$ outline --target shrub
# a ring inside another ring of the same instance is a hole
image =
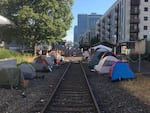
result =
[[[29,54],[25,55],[27,54],[22,55],[22,54],[16,51],[12,50],[4,49],[5,48],[0,48],[0,59],[10,58],[14,58],[17,59],[17,64],[19,64],[23,62],[26,62],[27,61],[27,57],[29,57]],[[30,57],[31,57],[31,56],[30,55]]]
[[[137,53],[133,54],[130,54],[130,57],[129,55],[130,59],[134,60],[138,60],[139,56],[139,54],[135,54]]]

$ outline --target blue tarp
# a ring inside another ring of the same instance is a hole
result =
[[[120,61],[118,62],[117,62],[113,65],[111,71],[112,69],[111,75],[111,79],[114,80],[126,79],[130,78],[131,79],[135,78],[135,75],[127,64],[127,63]]]

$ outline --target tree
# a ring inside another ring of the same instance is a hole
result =
[[[90,44],[91,46],[99,42],[100,41],[98,37],[96,35],[95,37],[91,39]]]
[[[0,5],[1,10],[0,13],[7,17],[14,22],[15,26],[15,28],[13,31],[13,32],[16,36],[15,35],[15,40],[22,44],[25,43],[30,45],[28,46],[33,46],[36,53],[36,49],[35,48],[37,43],[51,43],[59,41],[66,36],[66,31],[71,27],[71,23],[73,18],[71,10],[73,4],[73,0],[1,0]]]

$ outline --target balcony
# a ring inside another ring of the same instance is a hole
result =
[[[130,33],[138,33],[139,31],[138,27],[137,29],[134,29],[130,27]]]
[[[99,32],[102,30],[99,28],[96,30]]]
[[[132,24],[138,23],[136,24],[140,23],[140,19],[136,18],[138,19],[131,18],[130,21],[131,25]]]
[[[110,32],[110,27],[109,28],[108,26],[107,31]]]
[[[118,20],[118,17],[116,13],[115,18],[115,20]]]
[[[131,15],[137,15],[141,12],[140,11],[139,9],[134,10],[136,9],[131,9],[130,12]]]
[[[99,28],[101,25],[99,22],[98,24]]]
[[[138,39],[138,37],[130,37],[130,41],[137,41]]]
[[[107,17],[108,17],[109,20],[111,17],[110,13]]]
[[[134,6],[139,6],[140,4],[140,0],[131,0],[131,5]]]

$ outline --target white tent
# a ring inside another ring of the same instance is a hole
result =
[[[8,19],[5,17],[1,15],[0,16],[0,26],[5,25],[12,24],[12,22]]]
[[[98,65],[95,65],[94,69],[99,73],[104,74],[105,73],[109,73],[110,67],[116,62],[120,60],[113,56],[107,56],[105,57],[99,61]]]
[[[101,49],[102,50],[103,49],[108,51],[112,51],[112,48],[106,46],[99,44],[101,45],[98,45],[91,48],[95,50],[97,49]]]

